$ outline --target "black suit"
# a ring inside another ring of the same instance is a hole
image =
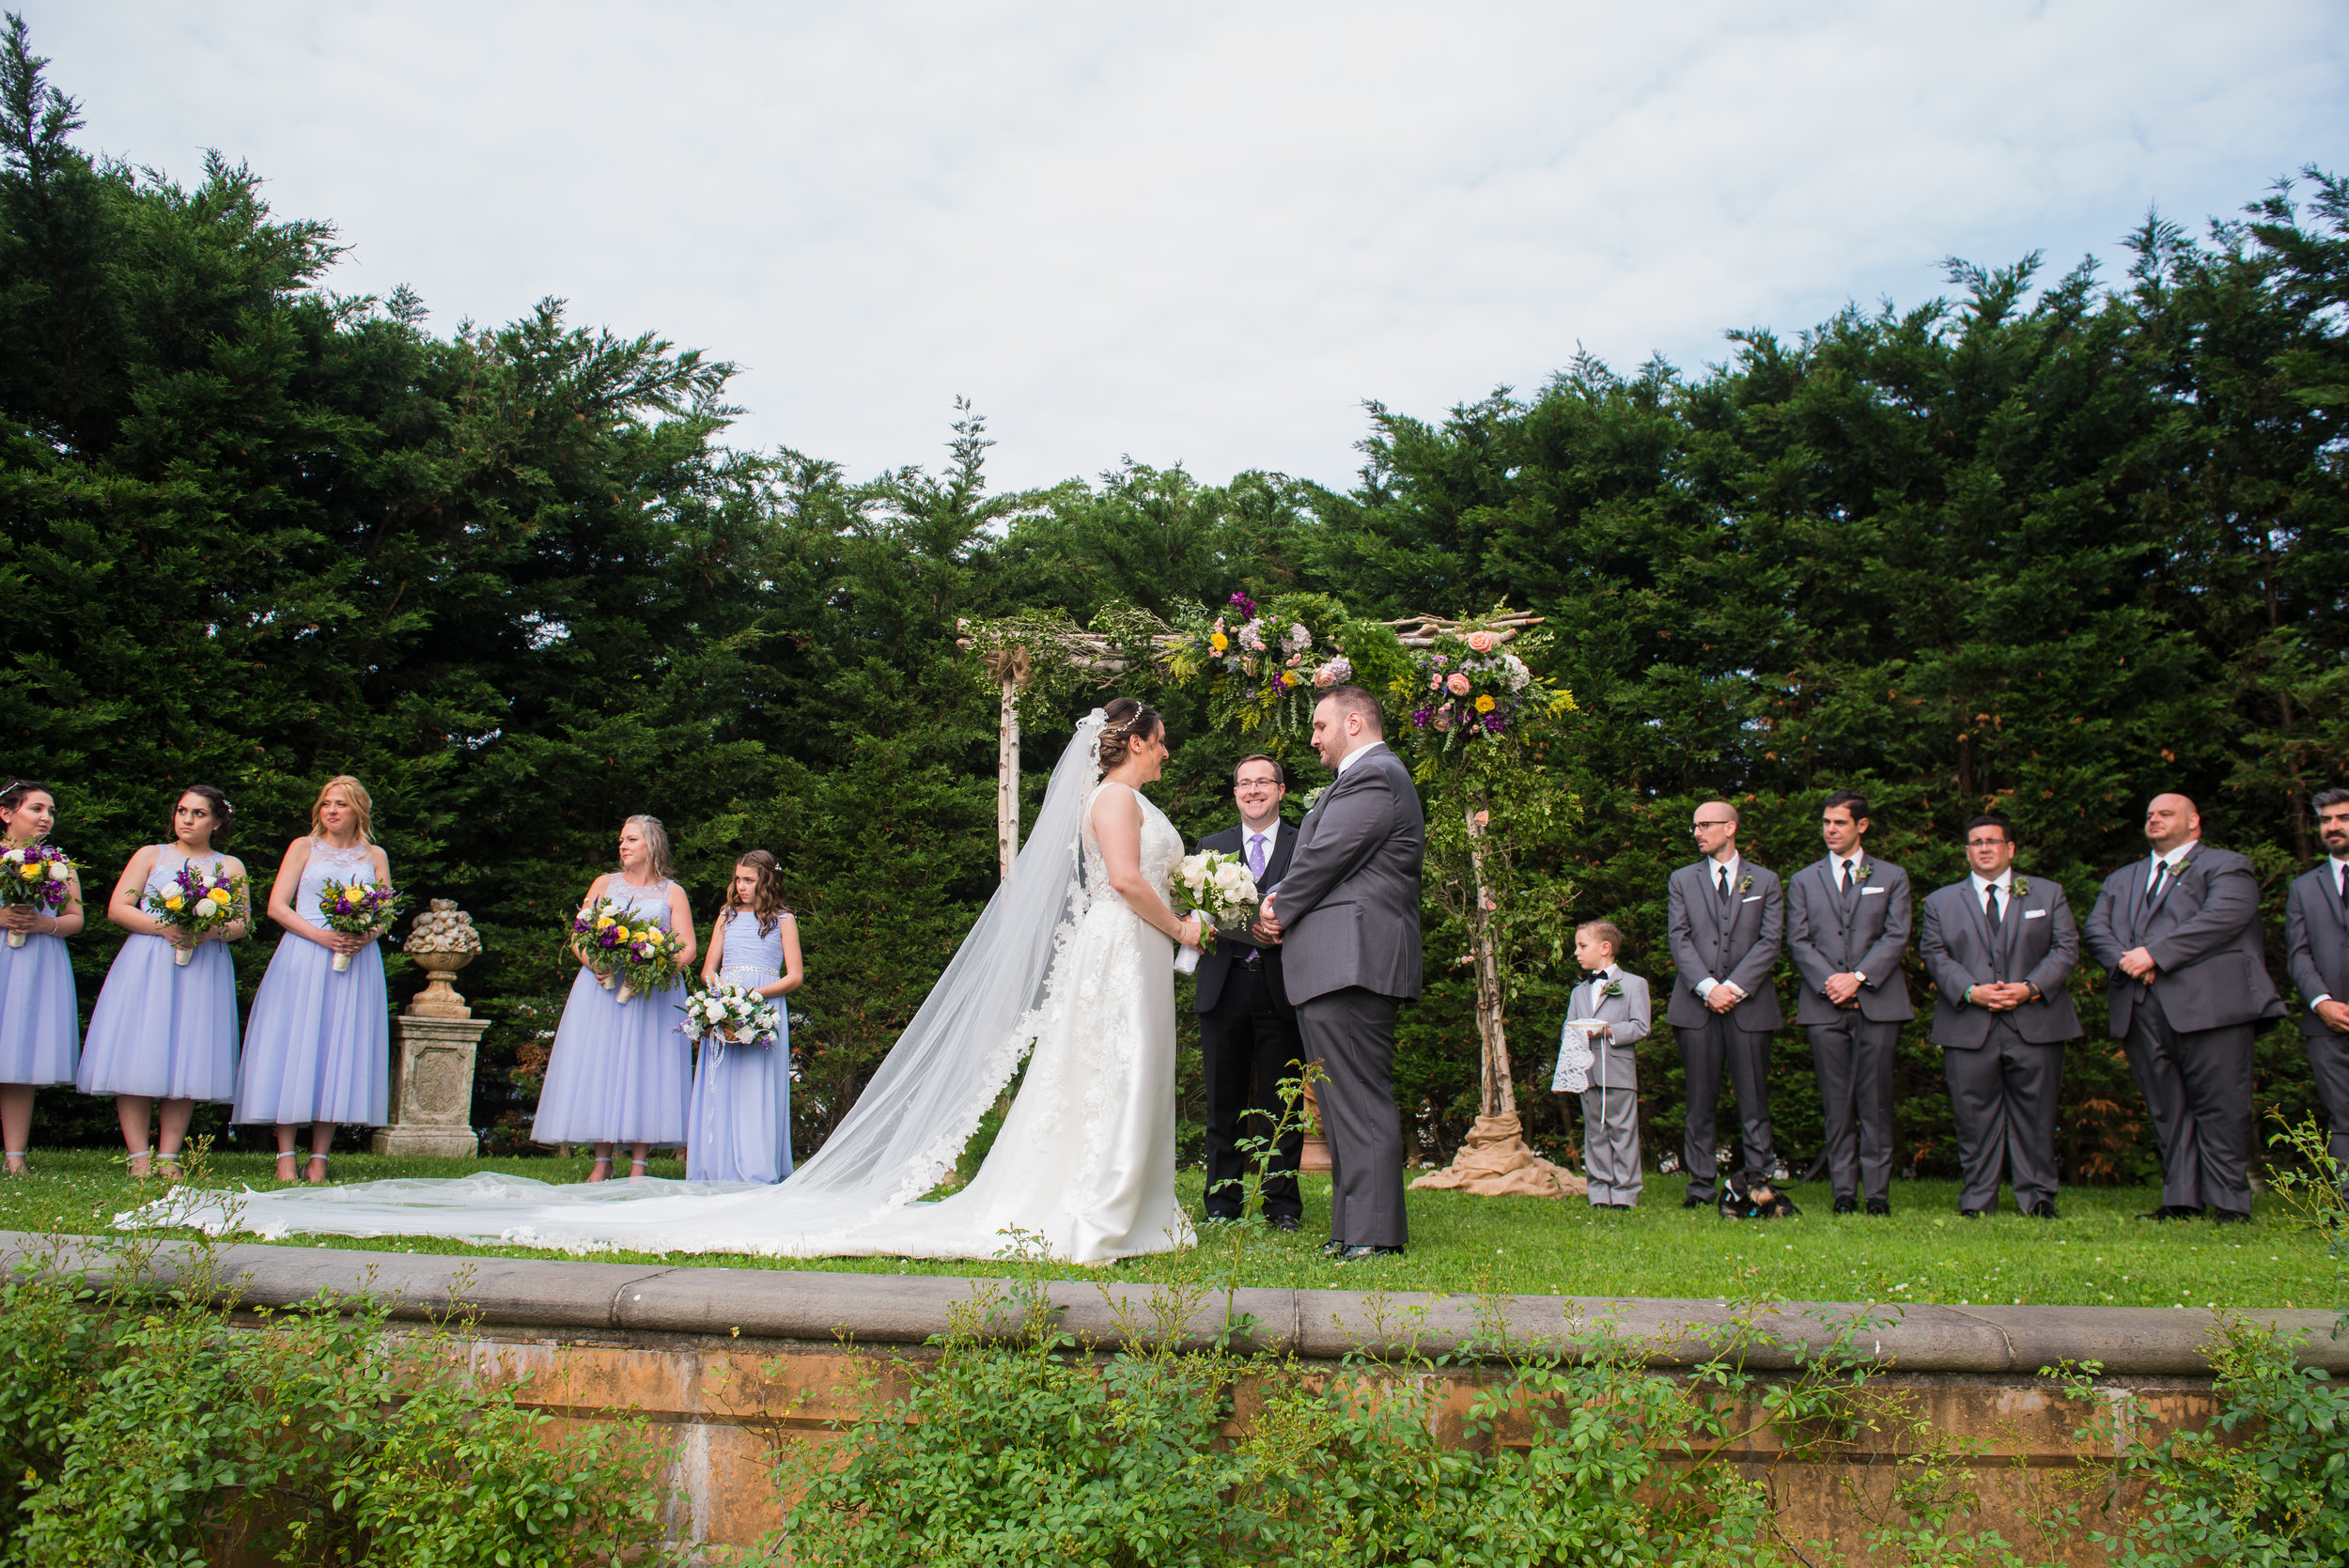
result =
[[[1269,1138],[1283,1112],[1280,1081],[1299,1076],[1302,1047],[1294,1008],[1285,996],[1280,945],[1259,947],[1241,933],[1226,932],[1203,955],[1197,970],[1194,1011],[1198,1014],[1207,1106],[1207,1189],[1204,1210],[1209,1219],[1240,1219],[1245,1204],[1244,1174],[1262,1155],[1261,1145],[1243,1150],[1241,1141]],[[1296,1175],[1303,1139],[1299,1128],[1283,1137],[1274,1149],[1261,1188],[1266,1219],[1302,1217]],[[1258,890],[1268,893],[1287,872],[1297,837],[1297,828],[1282,820],[1272,833]],[[1245,829],[1237,827],[1201,839],[1199,850],[1231,853],[1247,862]]]

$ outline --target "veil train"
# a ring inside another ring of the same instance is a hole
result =
[[[818,1151],[779,1186],[736,1186],[647,1179],[559,1186],[490,1172],[459,1179],[397,1179],[334,1188],[175,1194],[117,1218],[118,1226],[194,1225],[212,1234],[248,1232],[272,1238],[296,1233],[368,1236],[412,1234],[583,1250],[720,1251],[783,1256],[820,1256],[857,1247],[852,1234],[928,1192],[944,1177],[1031,1047],[1056,947],[1081,902],[1080,838],[1085,808],[1099,773],[1096,750],[1106,715],[1097,707],[1082,721],[1054,768],[1028,844],[925,1001],[847,1115]]]

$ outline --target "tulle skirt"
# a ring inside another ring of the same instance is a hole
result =
[[[79,1046],[78,1002],[70,961],[64,938],[28,933],[23,946],[11,949],[0,942],[0,1084],[42,1085],[73,1082]]]
[[[792,1169],[790,1143],[790,1064],[786,997],[774,1000],[782,1026],[772,1048],[703,1041],[694,1075],[689,1122],[687,1177],[692,1181],[772,1184],[781,1181]],[[775,974],[727,970],[720,978],[748,986],[772,983]]]
[[[376,1126],[389,1120],[389,999],[380,942],[371,942],[351,956],[348,969],[337,974],[330,949],[290,933],[281,939],[256,996],[247,1023],[233,1121],[241,1124],[337,1124]]]
[[[683,983],[619,1003],[616,989],[606,990],[593,972],[582,968],[574,981],[553,1043],[531,1138],[537,1142],[683,1143],[687,1135],[687,1108],[692,1082],[692,1047],[681,1031]]]
[[[175,964],[173,944],[162,937],[134,933],[126,939],[109,971],[94,1008],[75,1082],[84,1093],[229,1102],[236,1094],[239,1039],[235,975],[225,942],[199,944],[187,966]]]

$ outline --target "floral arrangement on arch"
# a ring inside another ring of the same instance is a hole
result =
[[[1570,711],[1575,706],[1571,692],[1534,674],[1526,660],[1547,648],[1547,633],[1537,629],[1499,628],[1469,622],[1413,653],[1414,675],[1401,695],[1410,704],[1409,721],[1425,768],[1474,746],[1520,739],[1530,727]]]
[[[1386,643],[1396,655],[1402,651],[1388,628],[1353,619],[1336,600],[1315,594],[1287,595],[1261,605],[1244,591],[1235,592],[1219,611],[1197,610],[1178,620],[1165,643],[1164,665],[1178,682],[1206,681],[1209,688],[1211,719],[1249,733],[1306,734],[1318,694],[1339,684],[1367,684],[1387,671],[1357,670],[1357,662],[1392,663]]]

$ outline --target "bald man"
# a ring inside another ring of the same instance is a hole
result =
[[[2206,1205],[2220,1223],[2248,1221],[2254,1135],[2250,1068],[2254,1025],[2285,1010],[2265,969],[2257,877],[2248,857],[2201,844],[2200,815],[2191,800],[2170,792],[2149,802],[2144,831],[2153,854],[2108,876],[2081,932],[2088,954],[2108,970],[2108,1031],[2123,1046],[2154,1123],[2163,1169],[2162,1203],[2144,1219],[2173,1219],[2198,1217]]]
[[[1750,1185],[1767,1188],[1773,1156],[1766,1074],[1773,1033],[1784,1021],[1771,973],[1780,952],[1785,919],[1782,885],[1777,875],[1742,858],[1736,843],[1739,815],[1728,802],[1716,800],[1701,804],[1692,815],[1692,833],[1703,859],[1672,873],[1668,885],[1668,935],[1676,972],[1665,1013],[1682,1048],[1687,1094],[1684,1159],[1689,1180],[1683,1207],[1702,1206],[1717,1198],[1716,1107],[1724,1070],[1730,1079],[1742,1127],[1742,1164]]]

